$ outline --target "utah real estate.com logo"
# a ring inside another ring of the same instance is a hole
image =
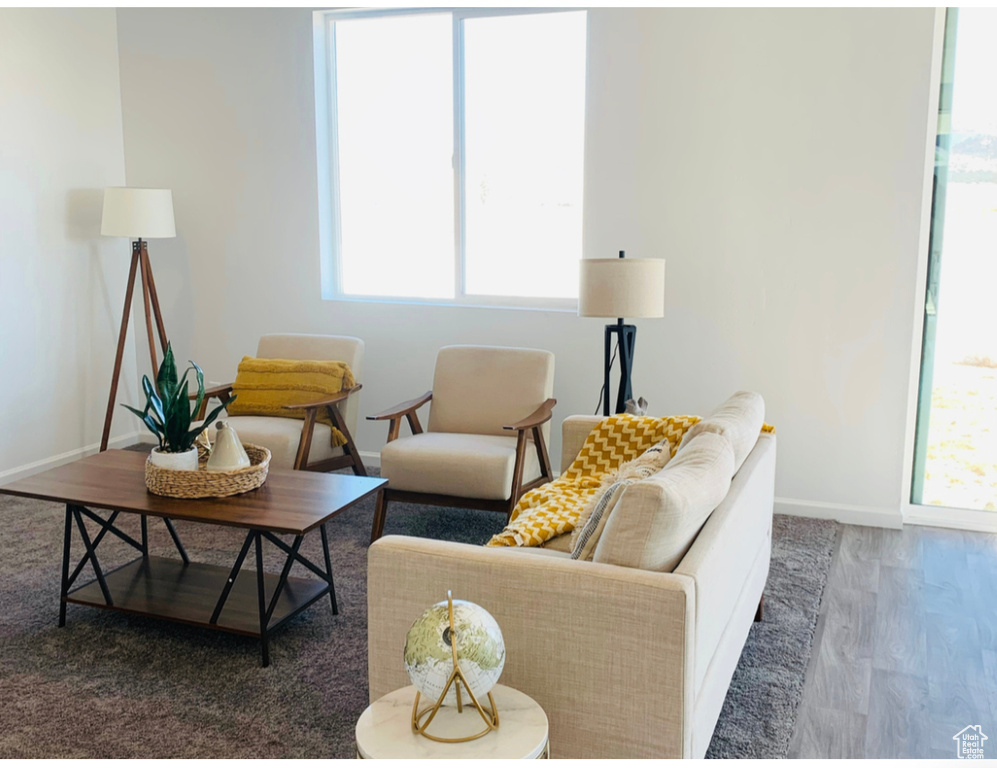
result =
[[[961,759],[984,759],[984,743],[988,738],[983,732],[980,725],[971,725],[966,727],[952,737],[956,742],[956,749],[957,757]]]

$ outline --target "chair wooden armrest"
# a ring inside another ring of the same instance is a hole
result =
[[[284,410],[317,410],[323,407],[331,406],[346,399],[353,393],[358,391],[362,388],[362,384],[358,384],[348,390],[344,390],[332,397],[311,403],[288,405],[281,406]]]
[[[303,470],[309,468],[308,458],[315,425],[321,409],[325,409],[333,427],[339,430],[345,440],[344,451],[347,457],[319,463],[315,466],[332,464],[337,467],[352,464],[356,474],[366,474],[351,435],[340,411],[335,405],[345,400],[352,394],[362,389],[362,384],[356,384],[352,388],[344,390],[332,397],[310,403],[281,406],[286,411],[304,411],[304,418],[294,468]]]
[[[510,515],[516,500],[523,493],[553,479],[552,470],[541,426],[552,418],[552,411],[557,399],[549,398],[529,416],[511,425],[505,425],[503,429],[517,432],[517,444],[513,480],[511,505],[509,511]],[[536,452],[541,476],[529,484],[524,484],[523,479],[526,452],[528,448],[528,437],[531,433]]]
[[[401,417],[405,417],[409,424],[413,434],[418,434],[423,431],[417,415],[417,409],[432,399],[432,391],[428,391],[419,397],[399,404],[386,410],[367,417],[367,420],[389,420],[389,430],[387,442],[391,442],[399,436]]]
[[[557,401],[553,398],[549,398],[535,411],[529,416],[513,424],[504,426],[503,429],[520,431],[532,429],[540,426],[548,421],[552,418],[552,411]]]
[[[414,411],[432,399],[432,391],[428,391],[419,397],[406,401],[374,415],[366,416],[367,420],[390,420],[397,419]]]

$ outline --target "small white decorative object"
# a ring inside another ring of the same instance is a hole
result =
[[[498,716],[491,693],[503,670],[505,659],[505,644],[499,627],[492,615],[479,605],[463,600],[454,600],[448,590],[448,599],[434,605],[415,621],[407,634],[404,655],[405,667],[411,681],[418,692],[413,706],[412,727],[415,732],[437,741],[463,741],[478,738],[498,727]],[[479,733],[462,738],[448,739],[431,735],[425,731],[441,706],[463,708],[462,687],[470,706],[477,710],[485,722],[486,728]],[[419,712],[419,694],[426,696],[434,705]],[[484,704],[486,697],[491,706],[490,711]]]
[[[207,462],[206,469],[210,471],[232,471],[249,467],[251,462],[235,430],[225,421],[217,421],[217,432],[209,458]]]
[[[182,471],[194,471],[198,470],[198,452],[196,446],[186,451],[177,453],[166,452],[162,451],[157,447],[151,451],[149,459],[151,463],[159,467],[166,469]]]

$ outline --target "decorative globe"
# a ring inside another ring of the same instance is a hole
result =
[[[452,645],[455,641],[460,669],[471,691],[480,704],[496,684],[504,667],[505,655],[504,641],[498,623],[484,608],[471,602],[454,599],[453,604],[455,639],[451,635],[447,600],[435,604],[413,623],[407,634],[404,655],[405,667],[411,682],[421,694],[434,703],[439,699],[453,670],[453,654]],[[443,702],[445,706],[456,706],[456,685],[452,685]],[[465,692],[461,700],[469,704]]]

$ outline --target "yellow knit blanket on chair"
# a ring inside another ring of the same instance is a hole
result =
[[[310,361],[255,358],[247,356],[240,362],[233,388],[237,398],[227,409],[229,416],[253,415],[305,419],[304,410],[285,410],[282,406],[304,404],[324,400],[356,385],[353,375],[347,363],[336,361]],[[333,447],[344,445],[347,439],[333,424],[325,409],[320,409],[316,420],[331,427]]]
[[[619,414],[602,419],[591,431],[578,455],[569,468],[556,480],[528,492],[521,497],[504,530],[492,537],[486,546],[539,546],[556,536],[573,530],[581,512],[597,493],[605,474],[615,470],[623,463],[635,459],[655,444],[667,439],[674,455],[685,432],[701,418],[697,416],[652,417]]]

